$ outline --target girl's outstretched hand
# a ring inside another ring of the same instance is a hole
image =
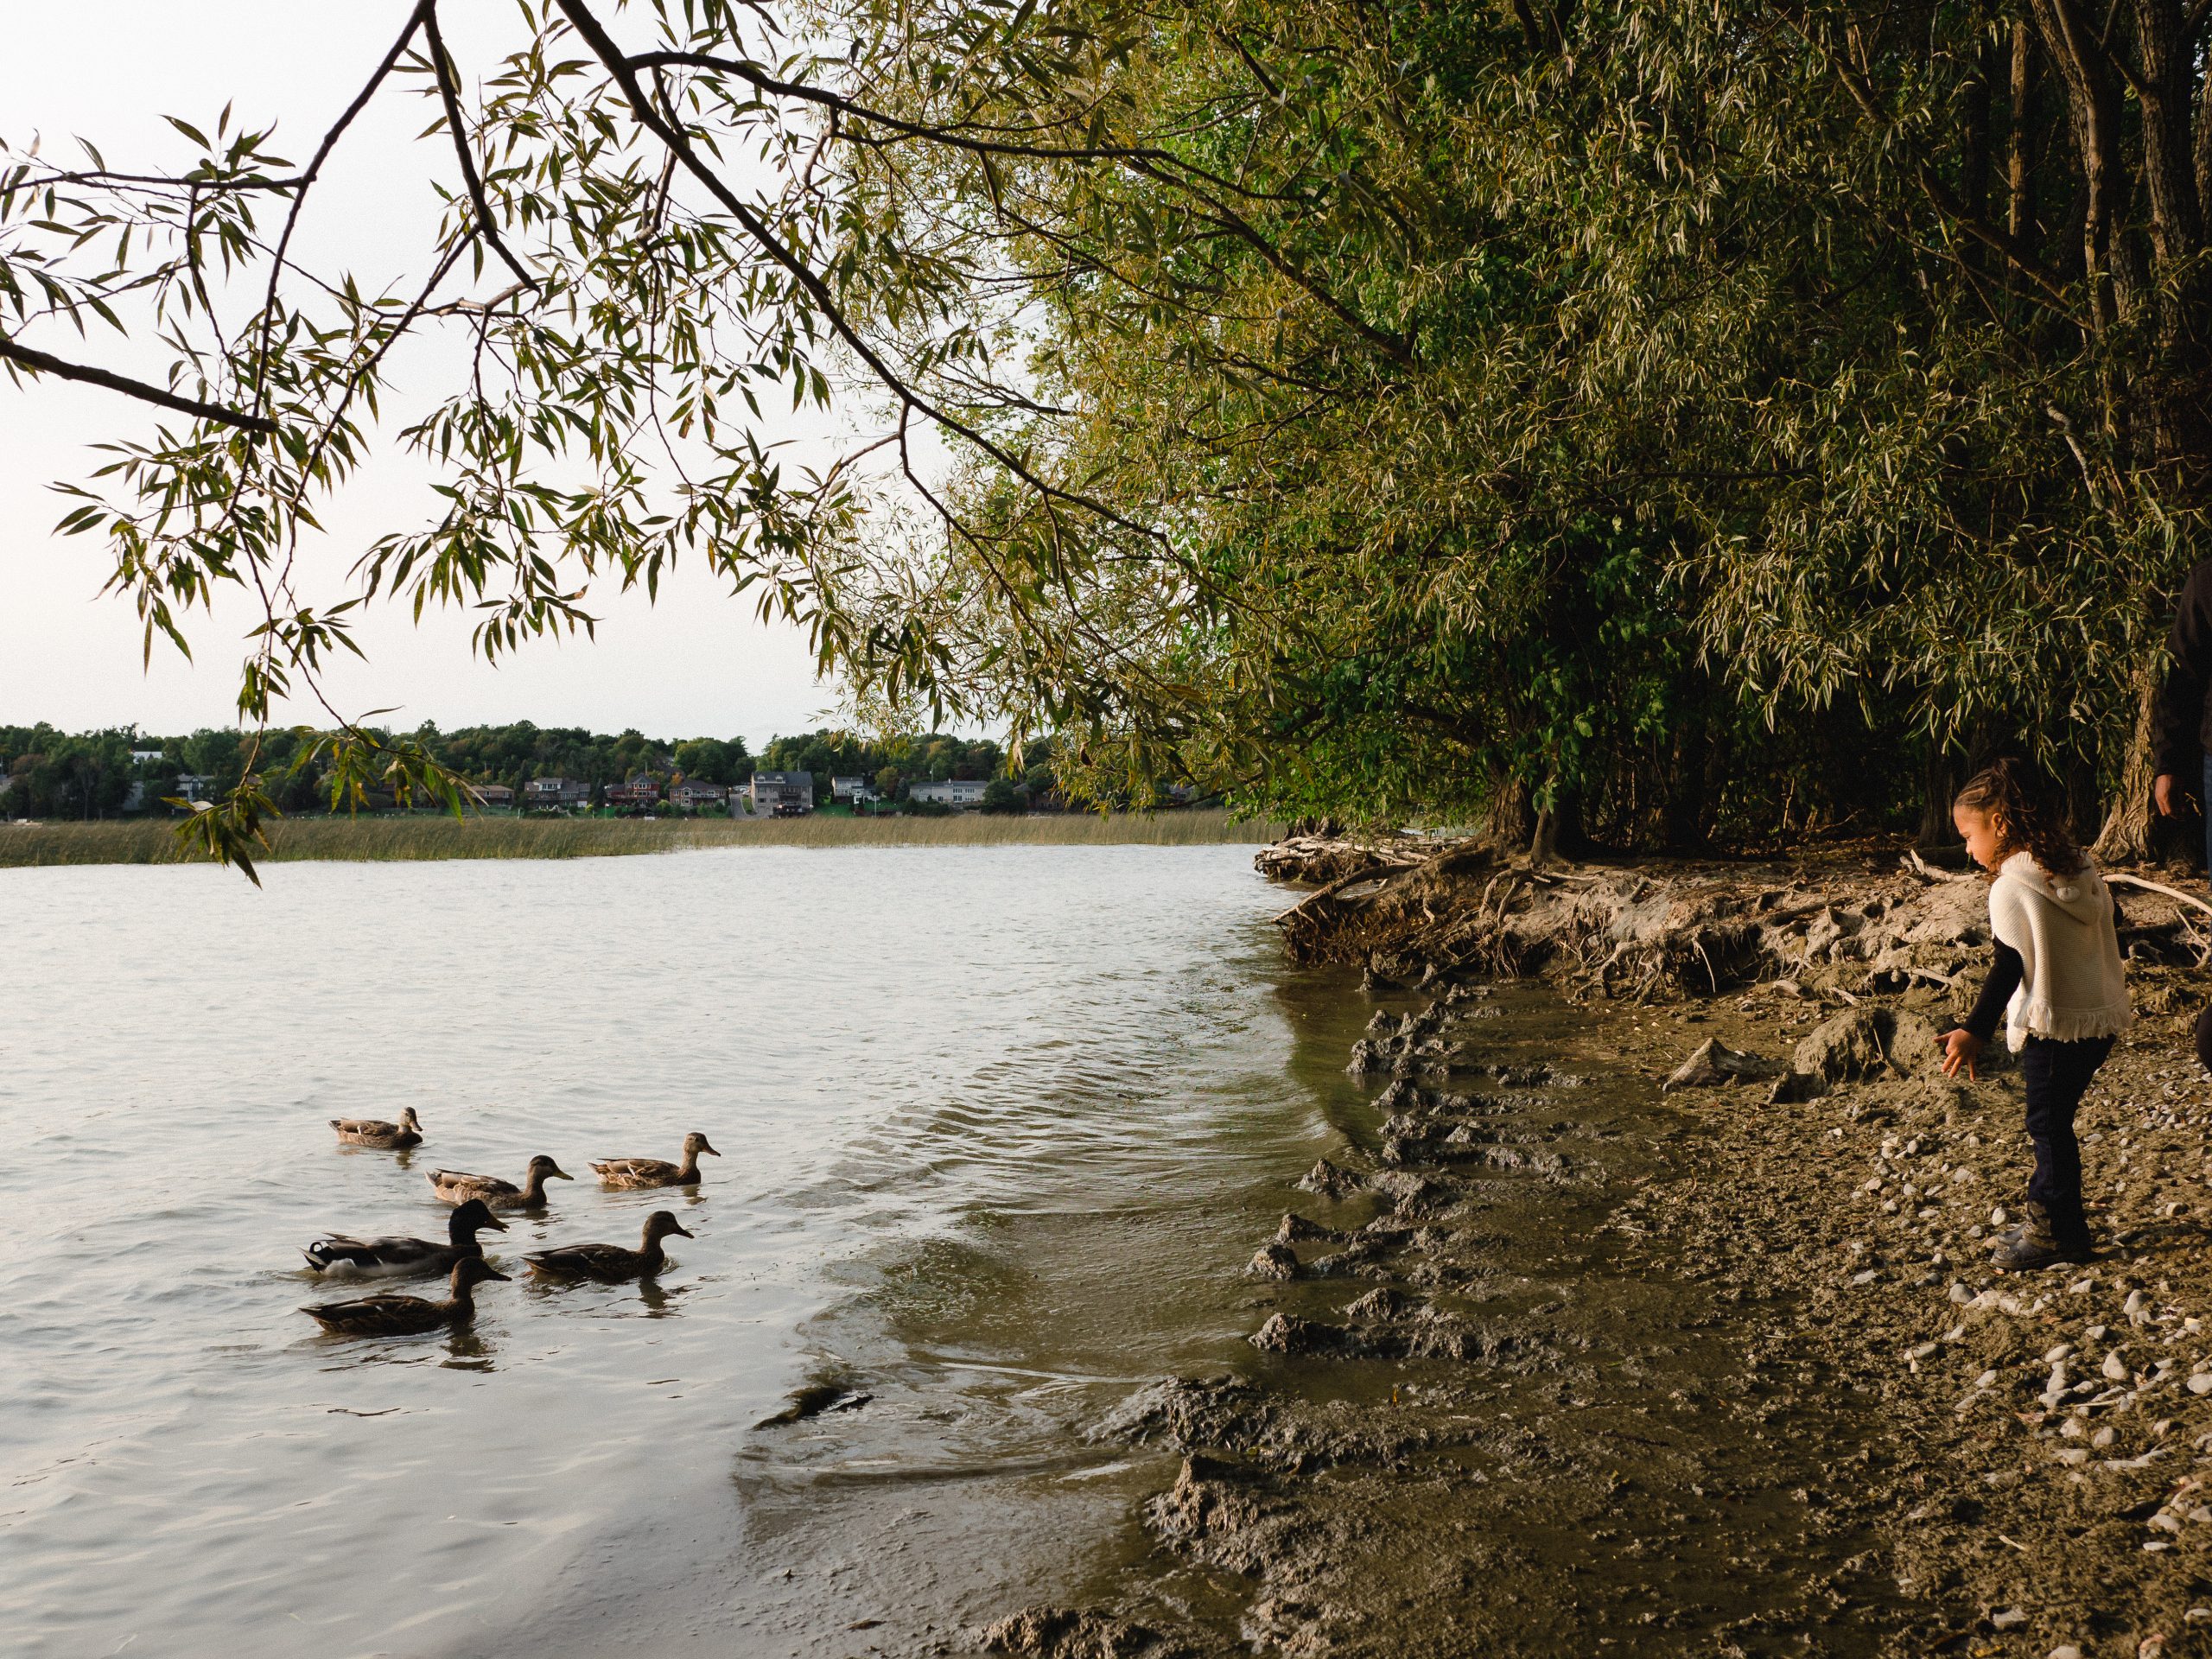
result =
[[[1976,1078],[1975,1062],[1985,1046],[1983,1040],[1961,1027],[1945,1033],[1941,1039],[1944,1048],[1942,1070],[1946,1076],[1955,1077],[1962,1066],[1970,1080]]]

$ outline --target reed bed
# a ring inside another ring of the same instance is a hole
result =
[[[861,846],[1160,845],[1262,844],[1279,838],[1282,826],[1212,810],[1149,814],[863,818],[817,816],[789,819],[597,819],[421,817],[305,817],[280,820],[270,825],[265,861],[424,861],[486,858],[550,859],[651,854],[702,848],[749,846],[824,848]],[[189,861],[168,822],[142,820],[120,822],[0,823],[0,868],[96,863],[156,864]]]

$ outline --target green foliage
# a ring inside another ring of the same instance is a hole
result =
[[[1007,722],[1013,760],[1096,801],[1147,804],[1184,781],[1281,810],[1575,820],[1619,841],[1681,842],[1897,818],[1931,772],[2007,732],[2113,792],[2135,763],[2156,620],[2202,544],[2212,467],[2212,123],[2200,8],[2143,0],[2088,29],[2067,5],[1473,4],[1473,1],[1072,0],[1050,7],[817,0],[790,22],[735,0],[645,0],[620,12],[598,0],[525,0],[495,61],[457,65],[419,8],[362,95],[410,81],[430,99],[441,219],[393,288],[300,267],[287,250],[339,125],[303,166],[251,124],[176,122],[190,153],[169,169],[0,152],[0,357],[18,374],[88,377],[186,418],[114,446],[61,524],[103,543],[153,648],[227,582],[258,597],[239,693],[246,734],[206,849],[231,856],[308,773],[436,795],[452,739],[270,730],[374,601],[469,607],[486,656],[590,626],[594,586],[644,587],[691,559],[809,638],[880,727]],[[378,445],[411,450],[434,477],[422,517],[378,538],[346,584],[308,593],[298,545]],[[912,779],[998,775],[1009,754],[821,735],[779,741],[763,766]],[[810,473],[778,452],[776,416],[837,396],[869,431]],[[54,351],[118,328],[163,342],[165,384],[130,384]],[[399,410],[386,371],[403,339],[447,332],[469,367]],[[514,778],[525,764],[611,780],[598,753],[531,741],[460,763]],[[698,748],[699,775],[742,776],[742,753]],[[682,770],[636,735],[623,766]]]

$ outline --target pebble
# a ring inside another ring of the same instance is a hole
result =
[[[2076,1644],[2066,1643],[2052,1649],[2047,1659],[2083,1659],[2082,1651]]]
[[[2129,1369],[2119,1348],[2107,1351],[2101,1369],[2103,1376],[2114,1381],[2126,1381],[2130,1375]]]
[[[1936,1342],[1929,1341],[1916,1345],[1907,1351],[1905,1357],[1910,1361],[1916,1362],[1929,1357],[1937,1351],[1939,1345]]]
[[[2190,1376],[2186,1382],[2187,1389],[2192,1395],[2202,1395],[2212,1392],[2212,1373],[2199,1373]]]
[[[2084,1447],[2064,1447],[2056,1453],[2056,1460],[2064,1465],[2077,1466],[2087,1463],[2091,1456],[2089,1450]]]
[[[1976,1380],[1974,1387],[1982,1389],[1986,1389],[1994,1386],[2000,1379],[2000,1372],[1995,1369],[1985,1370]]]
[[[2016,1608],[2008,1608],[1995,1611],[1990,1617],[1990,1622],[1993,1628],[1999,1630],[2010,1629],[2027,1622],[2028,1615],[2022,1610]]]
[[[2107,1426],[2096,1430],[2091,1438],[2091,1443],[2094,1447],[2101,1448],[2110,1446],[2116,1438],[2115,1432],[2111,1427]]]
[[[2046,1351],[2043,1357],[2046,1363],[2055,1363],[2070,1357],[2075,1351],[2071,1343],[2061,1342]]]
[[[2094,1278],[2085,1277],[2075,1281],[2068,1287],[2069,1294],[2085,1294],[2094,1289]]]
[[[1868,1268],[1853,1275],[1850,1281],[1852,1285],[1860,1287],[1869,1285],[1877,1281],[1880,1276],[1878,1269]]]
[[[1948,1300],[1955,1304],[1964,1304],[1973,1300],[1973,1294],[1964,1282],[1954,1281],[1948,1293]]]
[[[2124,1304],[2123,1312],[2131,1315],[2142,1312],[2146,1304],[2146,1300],[2139,1288],[2130,1292]]]
[[[2001,1205],[1993,1208],[1990,1217],[1991,1225],[2002,1226],[2006,1224],[2009,1219],[2007,1211]]]

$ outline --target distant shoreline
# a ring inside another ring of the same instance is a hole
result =
[[[382,861],[499,858],[548,859],[641,855],[704,848],[756,846],[824,848],[861,846],[1154,845],[1264,844],[1281,838],[1282,826],[1263,820],[1239,820],[1221,810],[1192,810],[1147,814],[849,817],[820,816],[784,819],[601,819],[420,817],[296,817],[273,822],[263,861]],[[124,821],[0,823],[0,868],[92,864],[166,864],[204,861],[185,854],[170,819]]]

